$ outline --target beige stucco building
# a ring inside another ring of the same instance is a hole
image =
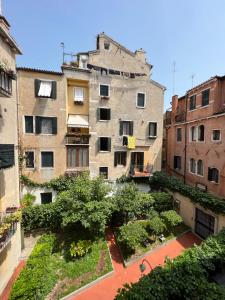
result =
[[[11,36],[9,31],[10,26],[6,19],[0,15],[0,298],[17,265],[18,265],[21,252],[21,236],[19,223],[11,224],[13,223],[6,222],[6,218],[9,217],[11,212],[15,211],[19,206],[19,190],[18,167],[17,151],[18,151],[17,118],[17,85],[15,71],[15,64],[16,54],[22,54],[15,41]]]

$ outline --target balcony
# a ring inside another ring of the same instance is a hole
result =
[[[88,147],[89,143],[89,139],[90,135],[88,134],[74,134],[68,133],[66,136],[66,145],[87,145]]]
[[[130,176],[133,178],[138,178],[149,177],[152,173],[153,167],[154,166],[149,164],[145,165],[132,165],[131,163],[130,172]]]
[[[178,123],[186,121],[185,120],[185,113],[183,112],[175,116],[175,122]]]

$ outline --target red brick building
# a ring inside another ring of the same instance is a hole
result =
[[[167,112],[164,123],[166,130],[166,169],[169,174],[174,175],[182,179],[187,184],[201,188],[220,197],[225,198],[225,77],[215,76],[188,91],[185,95],[179,98],[175,95],[172,99],[172,111]]]

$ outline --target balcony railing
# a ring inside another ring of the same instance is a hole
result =
[[[69,145],[89,145],[89,135],[67,135],[66,138],[66,144]]]
[[[148,164],[146,165],[135,165],[131,164],[130,171],[130,176],[133,177],[149,177],[152,173],[153,169],[153,165]]]
[[[185,113],[183,113],[185,112],[181,113],[175,116],[175,122],[184,122],[185,120]]]

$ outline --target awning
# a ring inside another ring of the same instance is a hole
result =
[[[67,125],[68,127],[83,128],[87,128],[89,127],[88,116],[82,115],[69,115],[68,118]]]

